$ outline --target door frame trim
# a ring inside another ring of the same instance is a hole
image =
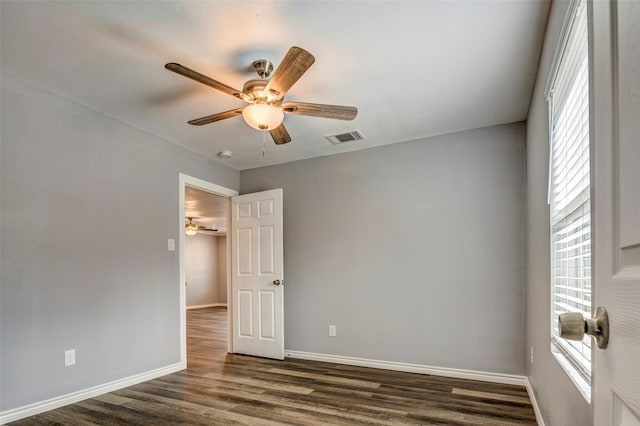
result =
[[[180,275],[179,282],[180,342],[180,363],[185,369],[187,365],[186,309],[186,289],[184,284],[186,280],[186,271],[184,255],[185,239],[184,227],[185,209],[185,189],[187,186],[205,191],[228,199],[239,194],[238,191],[228,188],[197,178],[179,172],[179,216],[178,235],[179,265]],[[228,231],[226,248],[227,252],[227,316],[228,328],[227,351],[231,353],[233,351],[232,338],[232,304],[231,282],[230,278],[231,270],[231,239]],[[226,228],[230,230],[231,212],[230,201],[229,203],[228,217],[229,222]]]

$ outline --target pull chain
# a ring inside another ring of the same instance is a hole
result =
[[[265,157],[266,141],[266,131],[264,131],[262,132],[263,136],[262,151],[262,155],[263,159]]]

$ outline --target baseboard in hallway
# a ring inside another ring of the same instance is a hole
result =
[[[227,307],[227,303],[213,303],[209,304],[193,305],[185,307],[187,310],[200,309],[214,307]]]

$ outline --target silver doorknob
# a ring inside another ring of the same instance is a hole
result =
[[[594,318],[584,319],[581,313],[576,312],[560,314],[558,320],[559,336],[569,340],[575,340],[579,341],[583,339],[585,333],[595,337],[598,347],[602,349],[606,349],[609,338],[609,323],[607,311],[604,307],[598,307]]]
[[[273,285],[279,286],[278,285],[284,284],[284,282],[280,280],[277,279],[273,281]]]

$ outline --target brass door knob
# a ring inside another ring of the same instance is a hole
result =
[[[584,319],[581,313],[575,312],[560,314],[558,320],[558,327],[560,337],[570,340],[582,341],[585,333],[595,337],[599,348],[604,349],[607,347],[609,338],[609,323],[607,311],[604,307],[598,307],[594,318]]]

